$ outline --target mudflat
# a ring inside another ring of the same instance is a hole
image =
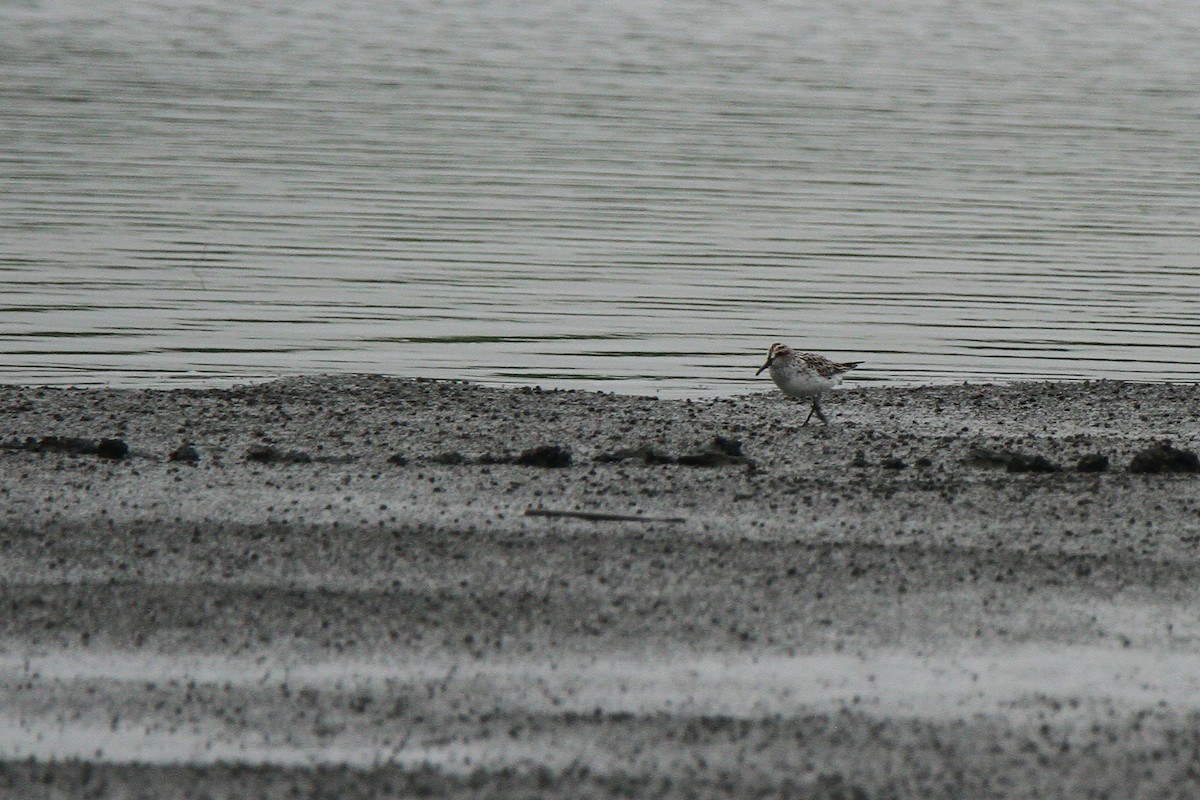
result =
[[[775,393],[692,401],[343,375],[216,389],[125,390],[0,386],[0,795],[19,797],[786,797],[817,798],[1200,797],[1200,388],[1101,382],[848,389],[827,397],[828,426],[799,427],[808,409]]]

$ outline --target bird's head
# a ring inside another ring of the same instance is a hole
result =
[[[773,343],[769,349],[767,358],[765,364],[756,372],[756,376],[770,367],[779,358],[786,358],[792,353],[791,348],[784,344],[780,343]]]

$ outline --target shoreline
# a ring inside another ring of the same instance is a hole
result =
[[[806,408],[773,392],[693,400],[359,376],[284,379],[229,388],[148,390],[0,386],[1,576],[0,678],[7,726],[41,736],[37,751],[0,741],[0,786],[32,792],[50,775],[64,797],[104,786],[116,798],[141,781],[194,794],[284,796],[297,787],[341,786],[349,796],[384,797],[403,785],[463,796],[594,796],[627,785],[630,796],[743,796],[752,790],[820,797],[1090,796],[1200,791],[1188,767],[1199,676],[1186,663],[1200,652],[1200,473],[1136,470],[1187,466],[1200,445],[1196,385],[1081,382],[857,388],[836,391],[823,403],[832,425],[798,427]],[[112,459],[85,448],[118,439],[129,451]],[[1185,455],[1139,461],[1164,440]],[[97,742],[100,755],[69,742]]]

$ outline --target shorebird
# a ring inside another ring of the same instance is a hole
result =
[[[782,343],[776,343],[770,346],[766,362],[756,373],[757,375],[768,369],[774,382],[786,396],[811,400],[812,407],[802,426],[806,426],[815,412],[824,425],[828,422],[819,405],[819,397],[841,382],[843,374],[858,366],[861,362],[836,363],[818,354],[797,351]]]

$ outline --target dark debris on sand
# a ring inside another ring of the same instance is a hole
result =
[[[1060,471],[1061,467],[1041,454],[1030,454],[1005,450],[998,450],[982,446],[975,446],[968,451],[967,462],[976,466],[993,467],[1002,467],[1011,473],[1048,473]]]
[[[1107,471],[1109,464],[1109,457],[1101,453],[1091,453],[1080,458],[1077,464],[1077,471],[1085,473],[1095,473]]]
[[[104,438],[97,440],[80,437],[49,435],[36,438],[30,436],[20,442],[10,442],[4,446],[9,449],[40,453],[61,453],[71,455],[92,455],[113,460],[120,460],[129,454],[129,446],[124,440],[116,438]]]
[[[1168,441],[1162,441],[1135,454],[1129,465],[1129,472],[1145,474],[1170,473],[1193,473],[1200,472],[1200,459],[1195,452],[1176,448]]]
[[[185,463],[195,465],[200,461],[201,457],[199,451],[193,446],[189,444],[183,444],[168,455],[168,460],[174,462]]]
[[[1011,457],[1011,453],[982,446],[972,446],[967,454],[966,461],[970,465],[982,467],[1006,467]]]
[[[251,462],[273,464],[304,464],[313,462],[312,456],[303,450],[282,450],[269,445],[256,445],[249,448],[246,453],[246,460]]]
[[[624,448],[600,454],[593,459],[598,463],[617,463],[629,461],[633,461],[648,465],[657,465],[672,464],[676,461],[675,457],[651,445],[640,446],[642,447]]]
[[[572,462],[572,454],[569,448],[556,445],[544,445],[522,451],[516,458],[514,463],[524,466],[532,466],[546,468],[562,468],[570,466]]]
[[[753,465],[752,461],[744,454],[742,441],[718,435],[709,442],[692,451],[675,456],[651,445],[620,449],[596,455],[594,461],[598,463],[608,463],[639,462],[645,465],[664,465],[675,464],[694,467],[715,467],[737,465]]]
[[[1059,465],[1051,461],[1041,454],[1032,454],[1016,453],[1011,456],[1006,466],[1006,470],[1011,473],[1045,473],[1058,472],[1060,469]]]
[[[546,468],[559,468],[568,467],[574,462],[570,448],[559,445],[541,445],[523,450],[518,455],[489,453],[473,458],[459,451],[443,451],[430,456],[425,460],[429,463],[447,466],[455,466],[472,464],[485,466],[498,465],[513,465]],[[389,458],[389,462],[402,466],[409,463],[408,458],[400,454],[395,454]]]
[[[753,465],[752,461],[743,453],[741,441],[717,435],[706,446],[694,452],[681,455],[677,458],[677,463],[688,466],[707,467],[738,465]]]

